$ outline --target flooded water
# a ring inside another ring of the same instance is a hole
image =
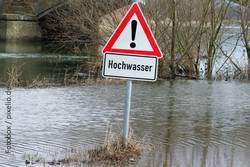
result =
[[[147,151],[139,162],[130,166],[147,167],[250,167],[250,109],[250,87],[249,83],[229,82],[183,81],[167,82],[147,83],[138,83],[134,84],[133,91],[131,117],[131,127],[137,136],[144,139],[146,143],[154,144],[155,148],[151,151]],[[11,97],[12,105],[11,136],[12,134],[12,154],[6,154],[6,107],[4,104],[7,97],[5,88],[0,89],[1,96],[0,97],[1,104],[0,111],[0,167],[25,167],[23,156],[26,153],[38,153],[44,155],[50,152],[59,152],[73,148],[91,148],[97,145],[101,145],[104,140],[108,124],[112,124],[114,131],[118,131],[122,124],[122,116],[124,101],[124,85],[110,85],[108,86],[93,86],[35,89],[13,89]]]
[[[85,54],[80,56],[75,56],[68,54],[62,54],[54,53],[43,48],[41,44],[37,43],[17,43],[11,42],[13,43],[0,43],[0,82],[6,82],[8,79],[8,72],[12,70],[12,69],[16,69],[17,73],[20,74],[19,81],[30,81],[37,80],[45,78],[49,80],[56,80],[58,81],[64,79],[65,75],[71,74],[72,75],[76,75],[75,72],[81,73],[87,76],[88,75],[87,68],[87,62],[89,61],[90,57]]]
[[[226,25],[222,30],[223,34],[220,39],[221,40],[217,41],[220,46],[217,50],[216,55],[216,57],[214,63],[213,73],[214,79],[221,78],[222,75],[225,78],[233,78],[239,74],[241,69],[243,71],[247,68],[248,60],[246,52],[246,48],[244,47],[244,43],[241,34],[241,30],[240,26],[236,25]],[[201,59],[200,66],[200,70],[201,78],[205,78],[205,70],[207,67],[206,62],[207,64],[207,59]],[[206,53],[203,54],[206,55]]]
[[[72,56],[66,56],[55,54],[18,54],[0,54],[0,81],[6,81],[8,78],[8,72],[12,69],[20,69],[16,72],[20,73],[20,80],[31,81],[35,79],[40,79],[45,78],[53,80],[53,79],[58,80],[63,79],[65,75],[69,73],[71,74],[79,70],[79,72],[83,72],[87,73],[87,70],[81,70],[87,68],[87,61],[88,57]]]
[[[231,25],[229,26],[225,26],[223,30],[223,35],[220,41],[221,45],[222,45],[221,49],[218,50],[217,54],[218,54],[215,62],[214,75],[218,74],[218,73],[227,71],[228,73],[232,75],[236,70],[236,72],[238,71],[237,67],[239,67],[241,70],[246,68],[247,64],[248,64],[248,60],[246,52],[246,47],[245,49],[243,40],[244,41],[240,33],[241,32],[241,28],[239,26],[235,25]],[[225,54],[231,58],[229,59],[227,58],[224,54]],[[234,66],[233,62],[234,63],[236,64]],[[231,59],[232,61],[229,60]]]
[[[168,82],[159,81],[155,83],[137,82],[134,86],[133,91],[131,115],[131,127],[136,135],[144,140],[146,144],[153,144],[155,149],[146,151],[138,163],[128,166],[135,167],[250,167],[250,102],[250,83],[232,82],[184,81]],[[119,85],[107,85],[37,89],[23,89],[19,88],[11,90],[11,96],[6,94],[7,88],[0,88],[0,167],[25,167],[24,154],[37,154],[52,159],[58,157],[58,153],[77,148],[86,149],[101,145],[104,141],[108,125],[112,125],[114,131],[119,133],[122,125],[122,115],[124,106],[124,84]],[[6,80],[9,68],[13,65],[22,65],[22,80],[32,80],[37,77],[56,78],[63,78],[67,70],[75,71],[79,66],[86,67],[88,56],[76,56],[46,53],[40,44],[0,44],[0,81]],[[232,60],[243,69],[247,60],[241,40],[235,50],[231,49],[238,37],[232,36],[228,42],[224,43],[223,48],[229,55],[233,50]],[[238,34],[239,27],[230,27],[224,38],[228,38],[232,34]],[[214,74],[224,62],[226,58],[221,56],[216,61]],[[7,137],[11,135],[11,154],[5,153],[8,149]],[[7,97],[11,97],[11,113],[7,113]],[[232,71],[236,68],[227,62],[225,67]],[[32,167],[44,166],[33,163]],[[6,119],[8,115],[13,119]],[[97,167],[102,165],[92,165]]]

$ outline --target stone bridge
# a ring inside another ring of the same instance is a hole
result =
[[[47,18],[43,16],[45,16],[49,13],[60,7],[64,5],[68,0],[0,0],[0,41],[25,41],[41,40],[41,35],[40,28],[38,22],[39,18]],[[131,3],[131,0],[128,1],[124,0],[125,4],[118,1],[113,3],[115,3],[113,8],[107,11],[106,10],[102,11],[104,15],[112,10],[116,11],[118,9],[122,8],[127,3]]]
[[[66,1],[67,0],[0,0],[0,41],[21,40],[38,40],[42,37],[41,36],[40,30],[38,24],[38,20],[39,18],[44,16],[51,11],[63,5]]]

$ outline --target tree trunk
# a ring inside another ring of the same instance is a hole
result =
[[[201,40],[201,34],[200,36],[199,39],[200,37],[197,49],[197,55],[196,60],[194,65],[195,67],[195,74],[197,79],[199,79],[200,75],[199,66],[200,55],[201,45],[200,46]]]
[[[247,71],[248,75],[248,80],[250,80],[250,47],[245,50],[247,50],[248,64],[248,73]]]
[[[171,52],[170,50],[171,54],[170,52],[171,58],[170,68],[171,72],[171,79],[174,79],[175,77],[175,43],[176,27],[176,13],[175,9],[176,10],[175,6],[176,6],[175,0],[172,0],[172,11],[173,9],[172,14],[172,30],[171,34],[172,32],[171,47]]]
[[[215,34],[216,30],[215,21],[215,4],[214,0],[211,0],[211,16],[210,20],[211,24],[211,34],[210,34],[208,50],[207,54],[208,58],[207,67],[207,80],[212,80],[212,69],[214,56],[213,53],[214,44],[216,41]]]
[[[212,68],[211,64],[209,60],[210,60],[212,59],[208,59],[208,63],[207,72],[207,80],[212,80]]]
[[[199,67],[198,63],[196,63],[194,64],[195,68],[195,75],[196,79],[199,79],[200,74],[199,69]]]
[[[212,47],[214,46],[208,46],[210,47],[208,53],[207,57],[208,55],[207,69],[207,77],[206,75],[207,79],[208,80],[212,80],[212,76],[213,66],[213,58]]]

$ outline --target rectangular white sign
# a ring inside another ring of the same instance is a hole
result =
[[[134,55],[124,55],[120,54],[106,53],[104,57],[103,64],[103,76],[106,78],[113,78],[126,79],[135,80],[152,81],[156,81],[157,79],[158,65],[158,59],[155,57],[150,57]]]

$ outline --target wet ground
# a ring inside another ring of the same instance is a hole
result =
[[[211,167],[250,167],[250,139],[249,135],[250,131],[250,105],[249,101],[250,95],[250,87],[249,83],[229,82],[184,81],[177,81],[175,82],[139,83],[134,84],[132,102],[131,125],[138,137],[144,138],[146,143],[154,144],[157,149],[146,153],[138,163],[130,166],[149,167],[204,167],[202,166]],[[6,150],[6,118],[6,109],[4,105],[5,99],[7,95],[4,92],[6,88],[1,88],[0,137],[1,141],[0,146],[0,167],[9,167],[13,166],[20,167],[25,166],[23,157],[24,153],[38,153],[46,157],[49,153],[62,152],[68,149],[75,148],[90,148],[103,143],[107,129],[107,125],[111,123],[115,131],[119,132],[119,128],[122,124],[122,117],[124,97],[124,85],[112,85],[108,86],[95,86],[73,87],[38,89],[16,89],[12,90],[12,145],[13,156],[3,152]]]

